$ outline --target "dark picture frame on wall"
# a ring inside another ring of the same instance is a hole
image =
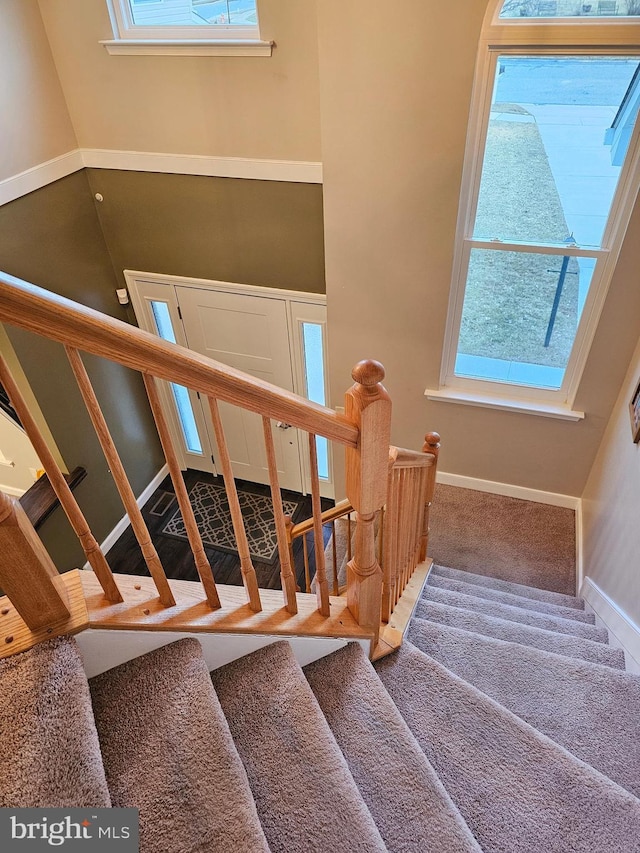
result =
[[[640,442],[640,383],[639,381],[629,405],[633,442],[636,443]]]

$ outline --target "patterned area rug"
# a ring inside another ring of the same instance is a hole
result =
[[[226,552],[237,553],[237,549],[226,492],[224,486],[198,481],[189,492],[190,501],[194,511],[196,521],[204,543]],[[271,497],[261,495],[238,489],[238,497],[245,525],[251,556],[261,562],[274,563],[277,558],[277,542]],[[180,510],[177,510],[162,530],[162,534],[188,539]],[[299,501],[283,500],[284,513],[293,516],[303,498]]]

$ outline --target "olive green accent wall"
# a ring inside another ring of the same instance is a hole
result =
[[[126,311],[119,306],[114,292],[117,285],[85,173],[78,172],[0,208],[0,269],[123,320],[128,320]],[[74,492],[98,541],[102,541],[125,513],[77,388],[62,346],[29,333],[7,326],[10,339],[66,464],[70,470],[79,464],[87,469],[88,476]],[[142,491],[164,463],[141,379],[131,371],[100,359],[85,357],[87,368],[135,493]],[[62,512],[59,508],[44,524],[39,532],[58,569],[65,570],[84,564],[85,558]]]
[[[100,193],[105,200],[95,205],[116,272],[122,279],[122,270],[127,269],[312,292],[324,292],[323,202],[321,185],[111,170],[89,169],[88,176],[93,193]]]

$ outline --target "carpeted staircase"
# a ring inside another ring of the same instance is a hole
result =
[[[354,853],[640,853],[640,677],[625,673],[623,653],[613,649],[579,599],[446,568],[434,567],[401,650],[372,665],[356,643],[301,669],[286,642],[277,642],[209,674],[198,641],[186,638],[87,681],[74,639],[55,639],[0,663],[0,806],[131,806],[141,808],[141,850],[150,853]]]

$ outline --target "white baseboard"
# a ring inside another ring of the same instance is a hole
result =
[[[0,205],[3,205],[81,169],[84,167],[81,151],[76,149],[0,181]]]
[[[26,490],[22,488],[15,487],[7,485],[0,484],[0,492],[2,492],[13,497],[19,498],[23,496]]]
[[[624,611],[590,578],[586,577],[581,585],[580,592],[590,610],[595,613],[598,620],[609,631],[611,646],[624,649],[627,667],[627,671],[640,674],[640,629]]]
[[[136,502],[140,508],[147,502],[153,493],[159,486],[169,472],[168,466],[166,463],[150,482],[138,497]],[[105,555],[125,531],[130,522],[129,517],[126,513],[99,546]],[[91,568],[88,562],[82,568],[89,571]]]
[[[436,477],[438,483],[511,497],[577,510],[582,500],[577,497],[492,481],[474,478],[442,471],[438,471]]]

